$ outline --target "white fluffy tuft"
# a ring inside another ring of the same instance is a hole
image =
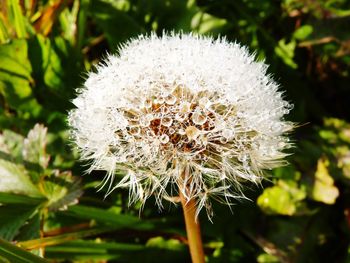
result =
[[[72,136],[81,152],[82,158],[94,160],[89,170],[101,169],[108,171],[108,179],[113,183],[116,171],[124,173],[124,177],[118,182],[110,185],[110,190],[120,187],[128,187],[130,191],[130,203],[139,200],[143,202],[153,194],[161,208],[162,198],[168,198],[173,189],[180,190],[188,200],[195,198],[198,203],[198,213],[203,207],[210,208],[209,197],[218,197],[225,202],[230,203],[229,199],[242,198],[241,183],[245,181],[259,182],[263,176],[263,169],[270,169],[283,164],[284,149],[291,146],[284,134],[293,128],[293,124],[283,120],[283,116],[289,112],[291,105],[283,99],[277,85],[266,72],[267,66],[262,62],[256,62],[253,56],[243,47],[236,43],[230,43],[225,40],[184,34],[163,35],[142,36],[127,43],[119,50],[119,55],[109,55],[106,60],[97,67],[96,73],[91,72],[78,96],[73,102],[77,108],[71,111],[68,118],[72,131]]]

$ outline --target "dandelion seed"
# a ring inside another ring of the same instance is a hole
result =
[[[258,182],[263,178],[263,171],[283,164],[284,150],[291,146],[284,134],[293,128],[293,124],[283,120],[283,116],[289,112],[291,105],[283,99],[282,92],[278,91],[278,86],[266,72],[267,66],[262,62],[256,62],[245,48],[236,43],[230,43],[222,38],[215,40],[213,38],[182,34],[159,37],[155,35],[139,37],[130,41],[119,50],[120,56],[109,55],[105,61],[98,66],[96,72],[91,72],[77,98],[73,101],[77,108],[70,112],[68,120],[72,130],[72,137],[80,150],[82,159],[93,160],[90,170],[99,169],[108,171],[108,179],[113,180],[116,171],[124,171],[125,176],[111,188],[128,187],[130,192],[130,202],[139,200],[143,202],[153,194],[159,207],[163,198],[171,199],[167,190],[180,189],[187,200],[196,199],[198,204],[196,214],[204,207],[211,216],[209,197],[219,198],[230,205],[232,199],[242,199],[241,183],[245,181]]]

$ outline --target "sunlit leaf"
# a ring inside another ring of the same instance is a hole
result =
[[[270,254],[263,253],[265,254],[260,254],[257,259],[257,262],[260,263],[278,263],[280,262],[278,258],[277,257]]]
[[[23,160],[22,153],[24,138],[23,136],[10,130],[4,130],[0,136],[0,150],[3,154],[7,154],[10,159],[17,162],[22,162]]]
[[[0,13],[0,43],[5,43],[8,39],[9,35],[8,37],[8,31],[5,25],[5,19],[4,14]]]
[[[193,29],[197,32],[201,34],[203,34],[215,31],[216,29],[224,27],[228,22],[226,19],[221,19],[202,12],[198,12],[193,18],[191,22],[191,25]]]
[[[26,195],[33,196],[39,196],[41,195],[37,188],[32,182],[28,173],[25,169],[24,166],[13,163],[12,161],[7,159],[8,155],[0,152],[0,192],[9,193],[13,193]]]
[[[61,173],[57,170],[54,170],[52,174],[44,179],[46,180],[41,183],[41,187],[42,192],[48,200],[48,205],[47,203],[49,209],[55,211],[59,209],[66,209],[70,205],[74,204],[78,202],[78,198],[82,195],[83,191],[82,189],[81,182],[77,177],[73,177],[70,172],[65,172]]]
[[[26,37],[25,23],[24,22],[25,17],[23,16],[21,6],[19,1],[15,0],[8,0],[7,3],[8,3],[8,7],[10,11],[11,16],[9,16],[13,19],[11,19],[15,27],[16,33],[19,38],[23,38]]]
[[[317,170],[315,174],[315,180],[312,193],[312,196],[314,200],[322,202],[326,204],[334,204],[336,200],[339,195],[339,191],[337,187],[334,185],[334,181],[330,174],[329,173],[325,160],[319,159],[317,165]]]
[[[27,111],[33,114],[37,114],[40,109],[32,93],[31,86],[34,82],[31,76],[32,68],[27,56],[28,46],[25,40],[12,40],[9,44],[0,45],[0,92],[4,97],[9,106],[18,111]]]
[[[40,165],[41,168],[43,169],[47,168],[49,160],[49,156],[46,152],[47,136],[47,128],[42,125],[38,124],[36,124],[33,129],[30,130],[27,136],[24,141],[22,155],[23,153],[23,159],[29,162]]]
[[[57,0],[53,2],[49,2],[50,4],[48,5],[42,10],[40,18],[35,22],[35,28],[37,32],[42,34],[46,36],[51,32],[53,25],[59,14],[63,9],[63,5],[65,4],[65,1],[61,0]]]
[[[178,240],[172,239],[166,240],[162,237],[155,237],[150,239],[149,239],[146,244],[147,247],[162,248],[172,250],[180,250],[184,249],[184,245]]]
[[[303,40],[307,38],[313,31],[313,27],[310,25],[304,25],[302,26],[295,31],[293,35],[294,37],[295,38],[299,40]]]
[[[282,40],[278,41],[278,46],[275,47],[275,53],[282,59],[284,63],[294,69],[295,69],[299,66],[294,62],[293,58],[294,56],[294,51],[296,46],[296,42],[294,41],[292,41],[288,43],[286,43],[286,39],[280,39]]]
[[[80,5],[80,1],[76,0],[73,3],[71,10],[68,8],[64,8],[60,7],[63,9],[59,17],[59,20],[63,31],[63,35],[65,39],[69,41],[71,45],[75,45],[76,40],[77,36],[77,29],[78,31],[77,25],[78,27],[77,22]]]
[[[268,214],[276,214],[287,215],[291,216],[295,214],[298,210],[301,205],[300,202],[306,197],[306,193],[303,189],[299,189],[294,185],[289,185],[284,182],[280,180],[278,185],[271,187],[265,189],[262,195],[260,195],[257,201],[258,204],[263,211]]]
[[[107,232],[110,232],[114,230],[114,228],[108,227],[98,227],[100,228],[95,228],[69,233],[62,234],[49,237],[40,238],[26,241],[19,242],[18,245],[23,248],[33,250],[31,249],[43,248],[69,242],[69,241],[76,240],[81,238],[93,236]]]

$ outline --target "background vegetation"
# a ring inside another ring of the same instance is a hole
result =
[[[84,164],[78,161],[78,156],[69,144],[66,120],[67,111],[72,108],[71,100],[74,96],[74,89],[82,84],[84,74],[108,52],[115,52],[118,45],[130,37],[153,31],[160,34],[165,30],[193,31],[200,34],[223,35],[246,45],[270,65],[269,70],[280,83],[285,95],[295,106],[288,118],[301,124],[291,138],[295,143],[294,154],[289,157],[290,165],[271,172],[271,180],[263,182],[264,188],[247,185],[247,195],[252,201],[238,203],[230,209],[219,204],[214,207],[215,215],[213,224],[207,220],[205,213],[201,214],[202,228],[208,262],[350,262],[350,109],[350,2],[345,0],[234,0],[30,0],[0,0],[0,237],[0,262],[44,262],[34,255],[40,255],[52,262],[189,262],[181,208],[165,204],[166,210],[159,214],[151,199],[140,212],[138,206],[127,207],[128,191],[116,191],[104,200],[104,191],[96,192],[96,188],[104,175],[103,171],[83,176]]]

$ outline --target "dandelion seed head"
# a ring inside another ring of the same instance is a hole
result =
[[[165,35],[159,38],[155,35],[142,36],[127,43],[119,50],[119,55],[110,55],[96,68],[96,72],[91,72],[79,94],[73,102],[77,107],[70,112],[68,120],[72,130],[72,137],[80,150],[82,158],[92,160],[91,170],[107,170],[110,190],[120,187],[128,187],[130,192],[130,203],[139,200],[143,202],[153,194],[161,207],[163,198],[168,198],[173,189],[180,189],[187,199],[195,198],[198,203],[198,213],[202,207],[210,208],[209,197],[216,196],[224,200],[243,197],[241,186],[243,181],[259,182],[264,176],[263,171],[283,164],[284,150],[291,146],[284,134],[294,126],[290,122],[284,121],[283,116],[290,111],[291,105],[283,99],[283,94],[278,89],[278,85],[267,73],[267,66],[262,62],[257,62],[247,49],[236,43],[230,43],[222,38],[215,40],[213,38],[182,34]],[[114,174],[118,171],[124,172],[124,177],[119,181],[114,181]]]

